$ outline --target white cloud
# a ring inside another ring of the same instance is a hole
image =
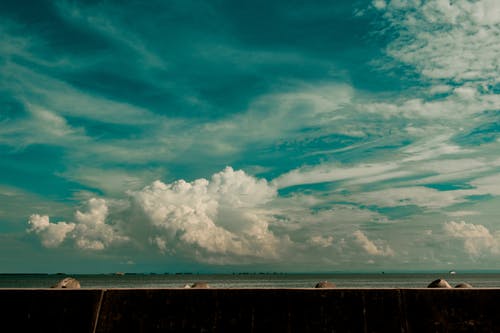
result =
[[[453,89],[451,86],[442,84],[437,84],[439,85],[434,85],[431,87],[429,92],[432,94],[440,94],[449,93]]]
[[[471,80],[486,82],[498,82],[499,75],[499,62],[498,55],[500,48],[498,41],[500,9],[499,1],[489,0],[480,0],[476,1],[462,0],[450,1],[433,0],[422,3],[418,1],[408,2],[402,6],[400,1],[390,1],[386,7],[377,6],[380,10],[385,10],[385,18],[400,30],[400,36],[390,44],[387,50],[388,54],[403,62],[414,66],[425,76],[432,79],[445,80],[452,80],[459,83]]]
[[[450,221],[444,224],[444,228],[445,234],[451,237],[464,240],[464,248],[467,253],[473,257],[477,257],[485,252],[496,254],[499,253],[499,241],[498,237],[492,234],[487,228],[482,225],[478,224],[467,223],[463,221],[459,222]]]
[[[272,258],[278,256],[280,241],[268,228],[271,218],[261,207],[276,196],[276,189],[268,184],[265,180],[258,180],[246,174],[242,171],[236,171],[228,167],[223,171],[212,176],[211,180],[199,179],[189,183],[181,180],[168,185],[158,181],[140,191],[131,193],[131,197],[135,204],[142,209],[154,228],[155,235],[154,242],[164,252],[167,245],[186,251],[190,249],[204,252],[205,257],[199,260],[208,260],[218,256],[227,260],[232,256],[242,256]]]
[[[460,203],[465,201],[463,191],[439,191],[431,188],[412,186],[410,187],[393,188],[362,193],[352,196],[352,200],[359,203],[375,205],[382,207],[397,207],[414,205],[431,209],[441,208]]]
[[[473,216],[480,215],[481,213],[477,211],[473,211],[459,210],[460,211],[447,212],[446,215],[452,217],[460,217]]]
[[[160,56],[151,51],[141,38],[133,30],[129,29],[129,25],[118,21],[119,15],[115,8],[108,7],[102,3],[97,6],[83,6],[63,1],[57,3],[57,9],[59,9],[62,18],[69,21],[73,24],[80,25],[93,29],[111,39],[116,43],[120,43],[130,51],[134,52],[136,56],[143,66],[151,67],[157,70],[165,70],[167,65]],[[109,12],[113,12],[112,16]]]
[[[50,223],[47,216],[40,224],[37,217],[30,219],[31,230],[39,236],[44,246],[54,247],[72,244],[82,250],[105,250],[125,247],[137,250],[154,250],[161,255],[185,258],[205,263],[228,264],[286,261],[309,263],[311,258],[317,256],[341,255],[345,262],[349,252],[355,253],[359,245],[371,253],[382,256],[393,256],[392,249],[381,240],[371,241],[358,232],[353,239],[352,234],[360,224],[368,221],[381,224],[387,222],[385,217],[369,210],[350,205],[333,205],[328,209],[314,209],[330,201],[302,195],[287,197],[278,197],[277,188],[266,180],[253,177],[240,170],[236,171],[228,167],[210,178],[191,181],[180,180],[170,183],[156,181],[141,190],[129,191],[126,198],[118,200],[93,198],[88,201],[86,210],[77,211],[72,222]],[[59,231],[57,238],[51,234],[49,242],[48,229]]]
[[[332,246],[334,240],[333,236],[326,236],[316,235],[318,236],[313,236],[309,238],[307,242],[312,246],[324,248]]]
[[[113,243],[127,241],[128,237],[120,235],[116,230],[114,230],[112,225],[105,223],[108,215],[108,207],[105,200],[92,198],[88,203],[88,212],[83,212],[77,211],[75,214],[76,225],[73,236],[77,247],[84,249],[97,250],[102,250],[109,246]]]
[[[128,190],[137,190],[141,188],[146,184],[156,179],[157,175],[165,172],[161,169],[156,169],[148,168],[144,170],[137,170],[131,171],[124,168],[110,168],[104,170],[100,168],[79,166],[67,169],[64,173],[58,173],[57,175],[90,187],[99,189],[107,195],[120,195],[124,193]]]
[[[49,218],[46,214],[42,216],[37,214],[32,214],[29,219],[29,223],[30,227],[27,231],[37,234],[40,238],[43,246],[50,248],[58,247],[65,239],[68,233],[72,232],[75,228],[75,223],[58,222],[60,223],[50,223]]]
[[[368,254],[378,256],[394,256],[394,251],[387,245],[383,241],[379,240],[375,242],[370,240],[362,231],[357,230],[352,234],[355,238],[355,242],[365,250]]]
[[[246,112],[212,123],[207,124],[198,130],[200,132],[193,134],[202,141],[214,146],[211,152],[223,154],[232,153],[239,150],[243,146],[259,142],[273,143],[277,140],[295,141],[305,140],[308,134],[304,134],[301,130],[305,127],[317,128],[320,132],[327,126],[334,126],[341,131],[350,130],[336,124],[337,120],[342,117],[340,110],[351,102],[354,93],[351,85],[331,83],[327,85],[315,85],[293,84],[294,88],[284,92],[273,92],[257,97],[250,105]],[[319,135],[315,131],[312,136]]]
[[[230,166],[221,172],[214,174],[210,180],[200,179],[190,182],[180,180],[170,184],[157,181],[141,190],[128,192],[128,199],[115,202],[92,198],[88,202],[88,210],[84,212],[79,211],[75,213],[74,222],[49,223],[48,217],[41,218],[36,215],[30,219],[31,230],[40,236],[44,245],[53,247],[61,245],[65,239],[73,241],[76,247],[88,250],[104,250],[112,245],[129,241],[140,246],[152,244],[162,253],[179,253],[196,257],[198,261],[223,263],[230,262],[238,262],[237,258],[245,257],[271,259],[278,257],[280,252],[288,243],[287,237],[278,238],[269,229],[269,223],[274,219],[264,207],[268,202],[276,197],[276,189],[264,180],[252,177],[241,171],[235,171]],[[53,231],[59,231],[56,238]]]
[[[92,198],[88,202],[88,212],[77,211],[75,214],[75,222],[64,222],[50,223],[48,215],[41,216],[37,214],[33,214],[29,220],[30,229],[27,230],[38,235],[41,239],[42,244],[46,247],[56,247],[61,245],[65,239],[69,239],[73,240],[78,248],[92,250],[102,250],[108,247],[113,243],[127,241],[128,237],[120,235],[111,225],[105,223],[108,213],[108,209],[105,200]]]
[[[381,10],[386,8],[387,4],[384,0],[374,0],[373,3],[373,5],[376,9]]]
[[[448,136],[438,135],[430,139],[426,138],[411,145],[404,149],[403,154],[408,156],[402,161],[407,162],[412,162],[431,159],[436,158],[442,158],[443,155],[455,155],[459,153],[469,152],[465,149],[464,149],[457,145],[451,144],[447,142],[449,138]]]
[[[67,124],[66,120],[53,112],[40,107],[34,105],[26,104],[27,109],[33,114],[37,127],[37,129],[41,135],[50,137],[56,140],[60,140],[71,136],[77,132],[78,130],[73,129]],[[41,140],[46,142],[51,140],[45,140]]]
[[[425,125],[426,128],[441,128],[447,136],[457,131],[456,126],[470,125],[463,121],[468,117],[473,116],[486,110],[500,107],[500,97],[496,94],[473,94],[469,88],[456,88],[452,94],[442,99],[427,100],[422,98],[414,98],[396,99],[390,102],[386,101],[371,102],[361,103],[355,106],[358,110],[367,114],[374,114],[382,116],[389,119],[396,120],[402,118],[409,121],[424,120],[433,122],[425,123],[421,123],[420,126]],[[446,123],[434,123],[438,120],[446,120]],[[430,87],[429,91],[433,96],[434,92]],[[443,132],[438,134],[442,136]]]
[[[329,165],[321,165],[313,167],[306,167],[293,170],[281,176],[274,180],[279,188],[284,188],[296,185],[310,184],[352,179],[361,182],[363,178],[367,183],[382,179],[386,179],[386,175],[390,174],[398,168],[397,163],[375,163],[373,164],[364,164],[348,167],[341,167]]]
[[[470,194],[488,194],[497,196],[500,195],[500,173],[494,174],[475,179],[469,183],[473,186],[477,189],[470,192],[476,192]]]

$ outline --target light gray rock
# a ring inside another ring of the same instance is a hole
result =
[[[79,281],[71,277],[66,277],[60,281],[55,285],[54,285],[50,288],[59,288],[76,289],[81,288]]]
[[[321,281],[316,284],[315,288],[336,288],[336,285],[334,283],[327,281]]]
[[[209,283],[203,282],[196,282],[190,286],[192,287],[190,288],[205,289],[206,289],[211,287],[207,284]]]
[[[456,285],[455,288],[473,288],[472,285],[471,285],[467,283],[460,283]]]
[[[439,279],[435,280],[428,285],[427,288],[452,288],[448,282],[446,280],[442,279]]]

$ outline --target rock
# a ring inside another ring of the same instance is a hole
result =
[[[435,280],[428,285],[427,288],[452,288],[448,282],[446,280],[442,279],[439,279]]]
[[[194,288],[203,289],[210,288],[208,284],[209,283],[203,282],[196,282],[190,286],[192,287],[190,288]]]
[[[79,281],[71,277],[66,277],[60,281],[55,285],[54,285],[50,288],[61,288],[76,289],[81,288]]]
[[[321,281],[316,284],[315,288],[336,288],[336,285],[334,283],[327,281]]]
[[[471,285],[467,283],[459,283],[459,284],[454,287],[457,288],[473,288],[472,285]]]

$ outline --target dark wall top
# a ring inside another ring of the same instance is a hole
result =
[[[413,332],[500,332],[500,317],[497,313],[500,306],[500,289],[186,289],[87,289],[65,290],[33,289],[0,289],[0,318],[2,325],[1,332],[200,332]]]

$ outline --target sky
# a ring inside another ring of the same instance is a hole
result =
[[[4,0],[0,2],[0,244],[0,272],[346,272],[482,270],[500,269],[500,2],[496,0],[252,1],[211,0],[91,1],[36,1]]]

